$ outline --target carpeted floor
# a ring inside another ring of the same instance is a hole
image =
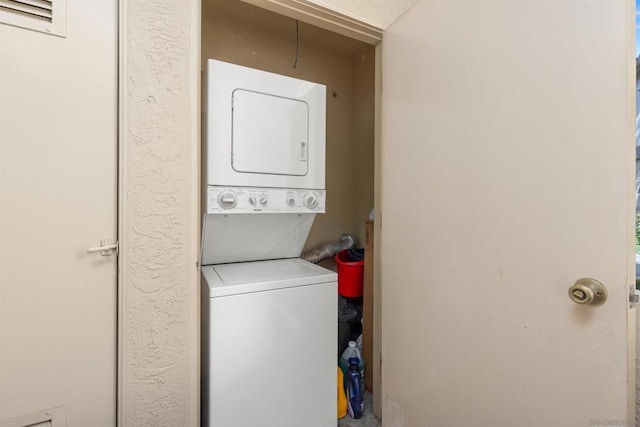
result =
[[[370,393],[365,393],[364,413],[362,419],[352,419],[348,414],[344,417],[338,421],[338,427],[380,427],[380,421],[373,415],[372,408],[372,397]]]

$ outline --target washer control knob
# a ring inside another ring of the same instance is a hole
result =
[[[256,198],[254,196],[250,196],[248,199],[248,201],[251,206],[255,206],[257,202],[256,203]]]
[[[268,198],[265,196],[261,196],[259,199],[260,204],[264,206],[265,205],[268,203]]]
[[[295,198],[293,197],[289,197],[287,200],[287,204],[292,207],[295,206]]]
[[[309,194],[305,195],[304,200],[304,204],[307,208],[311,209],[315,209],[318,205],[318,199],[317,195],[313,194]]]
[[[218,199],[219,204],[224,208],[226,209],[230,209],[235,207],[237,203],[237,199],[236,194],[230,191],[226,191],[226,192],[221,193]]]

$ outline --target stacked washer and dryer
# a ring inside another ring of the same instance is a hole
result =
[[[202,424],[214,427],[336,427],[337,278],[335,273],[299,259],[316,214],[325,212],[325,117],[326,89],[323,85],[209,59],[206,78],[206,195],[202,242]]]

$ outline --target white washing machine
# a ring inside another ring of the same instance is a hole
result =
[[[284,259],[219,265],[203,267],[202,305],[203,361],[203,422],[205,426],[220,427],[336,427],[337,286],[335,273],[298,259]]]
[[[332,427],[336,426],[337,277],[335,273],[299,259],[316,214],[325,212],[324,162],[325,156],[325,86],[209,59],[207,72],[206,167],[207,184],[202,243],[202,393],[203,425],[215,427]]]

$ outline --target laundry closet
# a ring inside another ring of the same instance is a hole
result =
[[[365,220],[368,218],[374,202],[374,109],[375,47],[302,22],[298,24],[298,37],[296,37],[296,20],[235,0],[202,0],[202,54],[201,61],[204,73],[208,59],[214,59],[326,85],[326,212],[316,217],[304,250],[329,242],[337,241],[343,232],[354,234],[360,246],[365,244]]]
[[[303,249],[307,250],[329,243],[337,242],[345,232],[355,237],[357,247],[364,247],[366,237],[365,221],[374,207],[374,150],[375,50],[374,46],[235,0],[202,0],[202,50],[203,132],[206,136],[208,68],[213,60],[237,65],[319,84],[326,87],[326,129],[324,193],[318,192],[324,213],[316,214]],[[296,349],[296,342],[291,340],[292,358],[305,358],[305,349]],[[203,176],[203,210],[207,209],[207,184],[207,178]],[[336,271],[335,260],[329,259],[319,263],[322,267]],[[222,253],[214,254],[212,263],[227,262]],[[247,195],[249,202],[253,204],[259,200],[261,194]],[[205,257],[210,255],[203,242],[203,265],[207,264]],[[213,197],[221,202],[225,195],[223,189]],[[301,392],[305,392],[315,384],[300,384]],[[203,162],[207,162],[206,143],[203,147]],[[307,197],[306,193],[299,194],[294,191],[293,195],[302,199]],[[243,369],[243,366],[227,366],[228,370]],[[212,165],[203,164],[204,172]],[[252,402],[246,402],[247,410],[252,406]],[[205,228],[209,226],[205,215]],[[290,258],[288,253],[282,257]]]

